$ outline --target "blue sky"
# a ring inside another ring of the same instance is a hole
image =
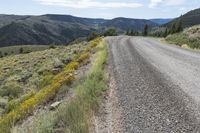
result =
[[[82,17],[99,18],[104,18],[108,19],[116,17],[142,18],[148,19],[151,18],[173,18],[185,13],[193,9],[200,8],[200,0],[0,0],[0,14],[9,14],[26,15],[30,15],[53,14],[68,14]]]

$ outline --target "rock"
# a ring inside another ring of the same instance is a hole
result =
[[[6,104],[7,106],[8,100],[8,99],[0,98],[0,108],[5,108]]]
[[[71,58],[68,58],[61,61],[65,64],[69,64],[72,60]]]
[[[78,52],[79,51],[75,50],[74,49],[73,54],[77,54]]]
[[[19,64],[28,64],[30,62],[28,61],[20,61]]]
[[[18,80],[18,82],[22,82],[25,83],[31,76],[32,78],[32,74],[30,73],[26,75],[25,76]]]
[[[84,45],[87,45],[89,43],[85,41],[81,43]]]
[[[54,103],[50,105],[50,110],[56,110],[54,109],[58,108],[58,106],[63,102],[57,102],[59,101],[55,102]]]
[[[11,68],[9,67],[3,67],[3,70],[9,70]]]
[[[54,75],[59,73],[61,70],[61,68],[54,68],[53,67],[52,72]]]

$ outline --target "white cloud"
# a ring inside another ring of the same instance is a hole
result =
[[[163,0],[150,0],[150,2],[149,7],[152,8],[156,7],[158,4],[163,2]]]
[[[166,0],[166,5],[171,6],[175,6],[184,4],[186,1],[187,0]]]
[[[166,6],[178,6],[183,4],[187,1],[185,0],[150,0],[149,8],[153,8],[159,5],[160,4],[162,4]]]
[[[179,8],[180,11],[183,11],[187,8],[184,7]]]
[[[135,8],[142,7],[143,5],[139,3],[129,2],[130,3],[126,2],[102,2],[95,0],[36,0],[34,1],[38,1],[40,4],[45,5],[60,6],[74,8]]]

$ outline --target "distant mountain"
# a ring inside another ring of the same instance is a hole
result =
[[[159,25],[151,21],[143,19],[138,19],[122,18],[114,18],[116,19],[109,20],[102,24],[101,26],[108,28],[113,28],[117,29],[122,32],[126,31],[127,30],[132,29],[137,31],[141,31],[145,28],[144,27],[146,24],[151,28],[158,26]]]
[[[164,19],[159,18],[155,19],[151,19],[149,20],[160,25],[166,24],[167,23],[173,20],[172,18]]]
[[[92,19],[75,17],[68,15],[54,15],[48,14],[50,15],[34,16],[26,16],[4,15],[0,15],[0,46],[18,45],[25,44],[44,44],[42,45],[49,44],[64,44],[68,43],[73,40],[80,37],[84,37],[88,35],[92,31],[96,31],[99,25],[105,22],[107,20],[101,19]]]
[[[92,31],[100,32],[105,30],[109,28],[116,28],[120,32],[124,32],[129,29],[133,29],[139,31],[143,30],[144,25],[147,24],[151,27],[157,26],[157,24],[148,20],[140,19],[117,18],[111,20],[99,19],[95,19],[76,17],[68,15],[60,15],[48,14],[46,15],[36,16],[32,16],[4,15],[0,15],[0,46],[20,45],[33,44],[41,44],[45,45],[50,44],[66,44],[75,39],[88,36]]]
[[[186,27],[190,27],[195,25],[200,24],[200,8],[198,9],[196,9],[189,12],[181,16],[166,24],[165,26],[169,26],[168,27],[174,23],[175,23],[180,20],[181,20],[182,23],[184,28]]]

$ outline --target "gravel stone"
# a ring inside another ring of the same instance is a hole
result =
[[[124,132],[129,133],[200,133],[200,68],[200,53],[184,49],[171,45],[165,45],[156,40],[151,38],[120,36],[119,36],[117,37],[108,37],[106,38],[109,48],[112,69],[111,73],[113,73],[116,83],[116,91],[120,105],[122,109],[121,120],[123,124]]]

